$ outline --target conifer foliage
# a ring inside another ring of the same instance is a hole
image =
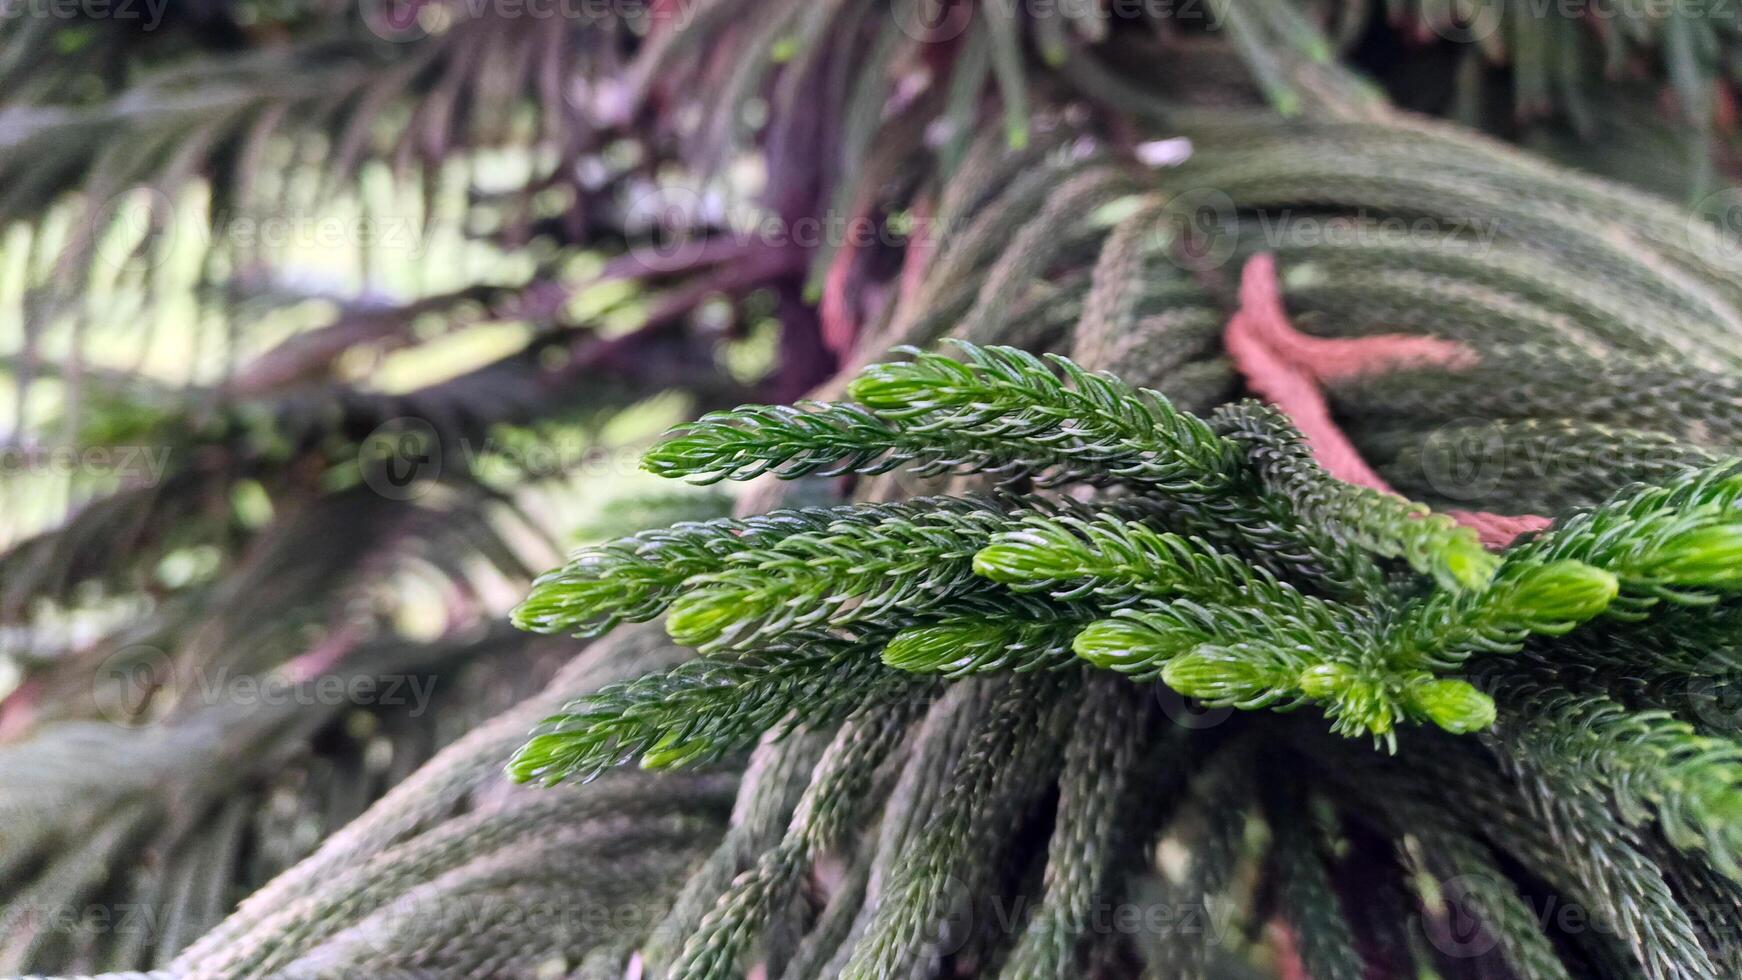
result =
[[[1339,482],[1320,469],[1275,411],[1237,402],[1202,420],[1162,397],[1056,356],[963,343],[868,368],[846,388],[853,401],[715,412],[670,437],[644,457],[649,471],[700,482],[760,475],[879,474],[903,464],[927,474],[987,474],[1001,494],[850,506],[686,525],[585,550],[540,580],[515,617],[524,629],[591,634],[615,620],[664,618],[671,638],[704,654],[665,673],[601,689],[546,720],[508,767],[519,780],[587,779],[626,761],[655,770],[714,760],[750,747],[761,733],[873,714],[966,677],[1011,675],[1013,685],[1080,684],[1104,670],[1137,682],[1154,680],[1209,707],[1308,711],[1341,736],[1368,736],[1389,755],[1428,738],[1409,731],[1423,727],[1500,746],[1615,807],[1613,820],[1656,826],[1681,861],[1709,869],[1721,890],[1734,888],[1742,809],[1742,742],[1604,695],[1556,685],[1556,668],[1616,631],[1650,631],[1670,609],[1713,609],[1742,588],[1742,460],[1699,466],[1663,486],[1627,489],[1491,556],[1468,529],[1401,498]],[[1313,976],[1360,976],[1362,968],[1312,836],[1291,826],[1308,817],[1299,799],[1274,812],[1278,885]],[[1353,552],[1381,586],[1349,599],[1300,567],[1337,562],[1324,548]],[[1541,938],[1501,934],[1519,960],[1543,956]],[[1192,531],[1219,526],[1220,547]],[[1666,669],[1660,683],[1699,681]]]
[[[1280,980],[1731,980],[1742,976],[1742,257],[1736,104],[1742,34],[1721,3],[1557,3],[1528,0],[695,0],[135,3],[162,23],[132,24],[120,6],[0,2],[0,542],[0,973],[195,980],[246,978]],[[247,233],[331,218],[417,231],[413,259],[359,242],[357,292],[305,276],[310,250]],[[151,480],[12,472],[13,450],[163,450]],[[578,472],[631,451],[665,493],[600,502],[631,475]],[[430,695],[409,705],[378,697],[394,677]]]

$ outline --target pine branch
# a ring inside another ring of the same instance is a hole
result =
[[[909,433],[854,404],[805,402],[795,406],[749,406],[707,414],[645,455],[643,468],[659,476],[705,485],[724,480],[744,481],[769,473],[781,479],[848,474],[875,475],[908,465],[920,476],[950,472],[985,473],[1012,480],[1059,463],[1063,456],[1053,451],[1015,461],[988,440],[959,438],[951,434]]]
[[[1279,411],[1254,402],[1243,402],[1221,408],[1210,420],[1219,432],[1244,447],[1265,488],[1286,499],[1306,523],[1325,527],[1348,544],[1387,557],[1404,557],[1415,570],[1432,576],[1447,589],[1476,589],[1488,584],[1500,562],[1485,550],[1473,531],[1400,497],[1334,480],[1313,457],[1311,449]]]
[[[894,613],[927,610],[982,585],[972,571],[971,558],[996,531],[1009,525],[1013,517],[989,501],[933,497],[928,508],[906,505],[837,522],[824,531],[793,534],[766,548],[748,548],[735,552],[724,570],[694,576],[686,581],[686,593],[673,603],[667,625],[677,642],[706,649],[742,647],[792,629],[823,625],[841,627]]]
[[[1067,515],[1058,517],[1031,516],[1023,518],[1018,529],[1000,532],[974,558],[974,572],[1018,592],[1042,591],[1058,601],[1087,600],[1104,607],[1126,604],[1147,597],[1180,597],[1223,603],[1239,602],[1251,595],[1273,595],[1283,587],[1269,572],[1222,553],[1204,541],[1154,529],[1143,524],[1108,516],[1091,520]]]
[[[1109,903],[1123,890],[1118,865],[1148,829],[1139,821],[1125,818],[1126,807],[1141,806],[1138,788],[1165,787],[1184,778],[1183,754],[1176,743],[1162,761],[1161,773],[1147,766],[1158,754],[1144,751],[1151,743],[1146,695],[1108,676],[1090,679],[1064,755],[1054,833],[1048,851],[1040,903],[999,975],[1002,980],[1066,980],[1079,974],[1082,950],[1100,926],[1092,920],[1099,903]]]
[[[1160,396],[1081,369],[1062,357],[1043,360],[1013,348],[980,348],[961,343],[968,364],[935,354],[918,354],[912,362],[874,366],[848,388],[863,404],[811,404],[801,409],[751,406],[708,416],[648,452],[643,465],[662,476],[708,482],[772,473],[784,479],[810,474],[881,473],[904,464],[921,477],[951,472],[990,474],[1005,481],[1027,476],[1045,484],[1124,482],[1147,494],[1157,494],[1176,522],[1209,537],[1237,546],[1254,558],[1320,578],[1333,589],[1355,593],[1380,584],[1370,560],[1343,547],[1322,529],[1297,520],[1285,500],[1248,492],[1237,446],[1215,435],[1205,422],[1175,410]]]
[[[959,766],[947,778],[940,801],[893,867],[884,897],[842,976],[867,980],[925,972],[939,956],[938,941],[953,939],[946,931],[956,903],[973,898],[987,884],[998,856],[993,844],[1001,835],[998,828],[1015,820],[1050,783],[1062,746],[1063,729],[1078,698],[1075,678],[1070,675],[1043,675],[1012,679],[995,702],[997,708],[974,737]]]
[[[1330,879],[1307,801],[1294,794],[1272,792],[1267,814],[1276,839],[1271,858],[1281,910],[1293,934],[1303,966],[1314,980],[1362,980],[1368,971],[1356,946],[1355,938]]]
[[[1700,849],[1721,872],[1742,880],[1737,848],[1742,844],[1742,746],[1733,740],[1700,734],[1692,726],[1662,710],[1634,710],[1584,683],[1569,683],[1566,676],[1544,666],[1494,661],[1479,665],[1472,678],[1495,697],[1503,711],[1493,737],[1574,778],[1605,786],[1622,819],[1637,825],[1654,812],[1670,844],[1682,849]]]
[[[538,780],[548,785],[568,779],[590,780],[610,768],[634,760],[654,769],[706,765],[747,746],[771,728],[787,731],[799,724],[825,726],[864,705],[898,694],[914,683],[908,675],[885,668],[876,658],[873,646],[820,637],[795,641],[789,647],[731,659],[705,658],[603,689],[566,706],[563,712],[546,719],[508,765],[511,776],[520,781]]]
[[[1492,704],[1461,681],[1436,679],[1425,672],[1362,669],[1361,656],[1373,627],[1361,614],[1303,597],[1281,585],[1269,596],[1246,606],[1202,604],[1186,600],[1122,611],[1083,630],[1072,643],[1076,654],[1092,664],[1143,679],[1158,677],[1176,691],[1214,706],[1287,709],[1309,701],[1324,705],[1337,730],[1346,734],[1365,732],[1387,739],[1397,722],[1407,718],[1430,721],[1458,732],[1483,727],[1492,718]]]
[[[1601,506],[1562,521],[1539,540],[1516,550],[1519,558],[1543,561],[1578,560],[1614,574],[1623,589],[1614,614],[1625,617],[1642,615],[1656,603],[1711,605],[1718,595],[1742,587],[1742,464],[1732,460],[1688,473],[1661,486],[1623,491]]]
[[[1012,347],[983,348],[958,341],[967,363],[906,348],[912,361],[872,366],[848,387],[851,396],[880,416],[901,423],[910,432],[938,432],[987,440],[989,444],[1067,455],[1076,468],[1092,467],[1102,478],[1137,481],[1157,491],[1200,494],[1228,487],[1238,464],[1234,449],[1201,420],[1176,410],[1158,393],[1129,386],[1107,374],[1091,373],[1056,355],[1043,359]]]
[[[1159,398],[1056,358],[1051,363],[1014,349],[963,346],[966,363],[931,354],[869,369],[850,389],[870,408],[820,406],[808,413],[745,408],[693,429],[649,453],[649,466],[670,475],[742,476],[776,464],[786,476],[842,460],[864,472],[922,458],[921,471],[973,457],[975,467],[1008,467],[1031,474],[1068,455],[1067,477],[1128,480],[1222,526],[1281,502],[1300,520],[1377,555],[1403,557],[1453,588],[1397,603],[1381,592],[1367,610],[1318,601],[1203,542],[1119,519],[1027,514],[971,502],[873,517],[871,510],[758,547],[732,524],[710,529],[724,555],[669,565],[636,585],[638,545],[618,546],[618,569],[594,576],[583,558],[580,605],[598,607],[608,622],[614,600],[645,618],[676,593],[668,628],[679,642],[711,649],[749,646],[792,629],[907,619],[883,655],[892,666],[954,676],[1002,668],[1034,669],[1063,663],[1061,611],[1037,606],[1038,622],[999,622],[951,603],[985,601],[983,580],[1105,610],[1142,602],[1143,611],[1088,626],[1071,646],[1095,665],[1163,681],[1210,703],[1248,708],[1323,703],[1337,730],[1387,738],[1400,720],[1426,720],[1458,732],[1487,726],[1494,712],[1487,695],[1446,674],[1477,652],[1515,652],[1530,635],[1560,635],[1608,609],[1620,586],[1615,575],[1574,555],[1617,569],[1638,587],[1669,595],[1670,584],[1723,585],[1719,564],[1733,546],[1724,511],[1735,494],[1717,477],[1601,509],[1497,560],[1483,551],[1470,533],[1401,500],[1330,480],[1279,415],[1250,404],[1222,412],[1216,423],[1231,439]],[[805,421],[843,413],[852,425],[816,430]],[[586,588],[610,597],[619,574],[632,588],[602,604]]]
[[[664,975],[674,978],[722,978],[733,976],[752,938],[783,905],[792,900],[806,874],[826,848],[839,845],[875,802],[879,768],[900,746],[921,704],[914,698],[869,704],[847,719],[818,761],[779,844],[762,853],[755,866],[736,878],[687,938],[675,964]]]
[[[1530,635],[1560,636],[1607,610],[1619,590],[1613,574],[1571,559],[1540,563],[1516,551],[1509,554],[1490,586],[1479,592],[1437,592],[1402,606],[1390,616],[1382,629],[1382,642],[1367,659],[1397,669],[1444,671],[1456,669],[1475,653],[1515,653]]]
[[[882,661],[890,667],[914,673],[935,674],[952,679],[978,674],[1009,670],[1017,673],[1064,668],[1072,662],[1071,641],[1086,619],[1068,612],[1038,609],[1025,616],[1010,608],[979,614],[955,615],[899,632],[883,650]]]
[[[661,615],[682,592],[682,586],[691,577],[724,569],[740,553],[802,534],[816,534],[847,526],[871,526],[906,515],[924,515],[943,508],[977,506],[970,501],[935,498],[888,505],[845,505],[836,507],[781,510],[743,520],[728,518],[650,530],[601,545],[581,549],[562,566],[541,576],[514,613],[515,626],[537,632],[593,636],[607,632],[621,622],[643,622]]]

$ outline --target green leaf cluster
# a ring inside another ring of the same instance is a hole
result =
[[[592,635],[619,623],[663,617],[671,638],[706,655],[667,674],[609,690],[551,720],[513,762],[518,778],[588,777],[629,758],[653,766],[718,760],[799,711],[810,721],[878,698],[902,675],[944,677],[1096,668],[1162,684],[1211,706],[1319,710],[1336,732],[1393,743],[1400,725],[1428,724],[1458,735],[1488,729],[1498,715],[1493,692],[1465,676],[1472,657],[1516,654],[1531,641],[1651,617],[1657,609],[1709,605],[1742,586],[1742,472],[1728,461],[1688,471],[1663,485],[1627,491],[1497,555],[1482,549],[1472,532],[1416,503],[1332,479],[1280,413],[1255,403],[1232,403],[1205,420],[1176,408],[1164,397],[1057,357],[967,344],[869,368],[847,387],[853,401],[782,408],[753,406],[707,416],[649,451],[645,466],[656,474],[701,481],[815,474],[873,476],[903,465],[923,474],[988,474],[1003,487],[997,495],[927,497],[894,504],[854,504],[673,526],[584,550],[539,581],[516,615],[524,628]]]

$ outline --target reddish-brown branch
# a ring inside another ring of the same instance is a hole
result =
[[[917,295],[936,249],[938,229],[932,227],[932,203],[930,198],[922,195],[916,199],[910,209],[912,224],[899,280],[898,302],[906,302],[911,297]]]
[[[852,351],[859,333],[859,325],[850,294],[855,266],[861,252],[858,241],[850,234],[840,245],[828,267],[818,308],[822,345],[839,357],[843,357]],[[858,221],[865,215],[865,211],[855,211],[853,220]]]
[[[1276,290],[1274,267],[1269,255],[1254,256],[1243,272],[1239,307],[1226,328],[1224,343],[1231,358],[1253,391],[1282,410],[1300,430],[1320,463],[1339,480],[1387,492],[1391,488],[1371,469],[1334,420],[1319,388],[1320,372],[1312,357],[1321,349],[1289,325]]]
[[[1301,957],[1295,931],[1289,923],[1279,915],[1269,922],[1266,931],[1269,937],[1272,950],[1275,954],[1277,973],[1281,980],[1313,980],[1306,969]]]
[[[1405,334],[1346,339],[1312,337],[1299,331],[1290,323],[1283,305],[1273,257],[1259,253],[1243,269],[1238,309],[1227,326],[1224,341],[1228,354],[1252,391],[1279,408],[1300,430],[1321,465],[1336,479],[1389,493],[1395,492],[1368,464],[1334,420],[1322,390],[1323,383],[1408,367],[1430,365],[1455,369],[1474,365],[1479,357],[1463,344]],[[1550,520],[1536,515],[1502,515],[1483,512],[1451,511],[1447,515],[1475,531],[1486,546],[1507,547],[1520,534],[1545,528]]]
[[[1290,323],[1283,304],[1273,258],[1268,254],[1253,256],[1243,271],[1240,298],[1240,313],[1248,317],[1246,328],[1257,341],[1272,349],[1283,360],[1319,384],[1412,367],[1430,366],[1454,369],[1473,367],[1480,358],[1464,344],[1418,335],[1379,335],[1357,338],[1319,338],[1301,332]]]
[[[1505,548],[1523,534],[1544,530],[1553,523],[1549,518],[1537,515],[1503,515],[1486,512],[1454,511],[1444,512],[1458,523],[1474,530],[1483,544],[1491,548]]]

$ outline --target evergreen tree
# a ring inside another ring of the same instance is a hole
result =
[[[0,7],[0,360],[10,395],[0,464],[0,840],[0,973],[141,977],[892,977],[1721,978],[1742,977],[1742,712],[1742,251],[1733,235],[1737,26],[1716,7],[1266,0],[1125,4],[1110,0],[667,0],[554,5],[430,3]]]

